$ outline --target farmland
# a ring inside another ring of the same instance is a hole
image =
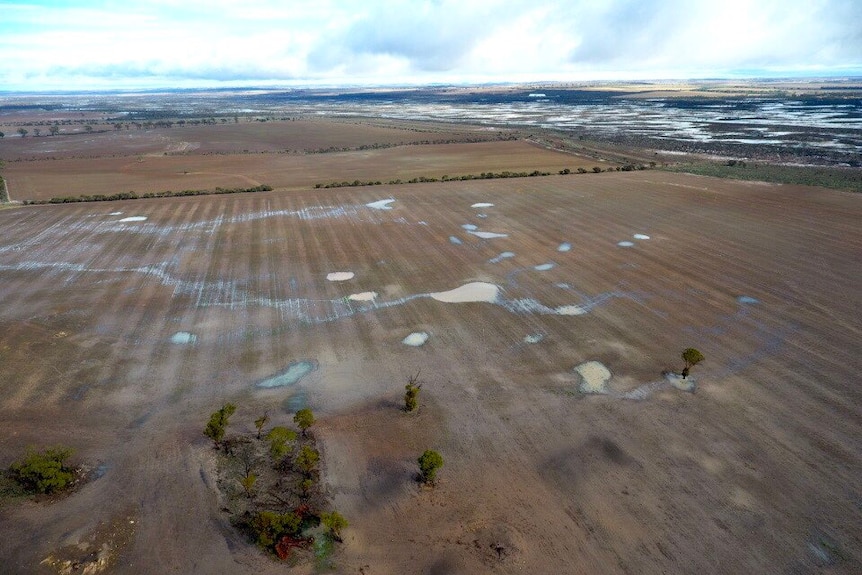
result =
[[[451,125],[282,121],[140,131],[141,143],[113,154],[126,130],[66,136],[64,150],[38,153],[34,147],[65,141],[61,136],[4,141],[5,175],[13,200],[40,199],[66,194],[270,184],[274,191],[234,195],[21,207],[0,211],[0,464],[5,467],[29,445],[71,445],[77,459],[99,468],[98,478],[56,502],[6,501],[0,508],[0,558],[11,573],[53,573],[43,560],[88,541],[112,548],[111,573],[282,573],[288,570],[259,552],[228,525],[213,488],[212,447],[201,432],[210,412],[229,401],[237,404],[236,427],[250,433],[255,417],[268,410],[275,425],[287,425],[298,407],[313,407],[326,491],[350,524],[343,544],[328,560],[339,573],[771,573],[858,572],[862,549],[862,459],[858,345],[862,196],[822,188],[729,180],[653,170],[556,175],[563,168],[621,165],[544,148],[521,136]],[[312,189],[320,182],[537,169],[554,173],[547,177]],[[416,457],[431,448],[446,458],[436,488],[416,484]],[[693,388],[666,374],[681,369],[680,351],[694,345],[707,359],[692,370]],[[418,414],[401,411],[404,383],[419,371],[423,384]],[[294,384],[261,388],[298,361],[317,367]],[[590,389],[574,369],[598,361],[612,373],[602,385]],[[310,154],[309,150],[329,145],[350,150]],[[318,133],[306,147],[299,127]],[[308,564],[289,572],[315,572]]]

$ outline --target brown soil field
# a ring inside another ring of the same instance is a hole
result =
[[[12,200],[36,200],[62,196],[105,194],[133,191],[139,194],[172,190],[248,187],[267,184],[277,189],[301,189],[324,183],[360,180],[375,181],[407,180],[418,177],[437,177],[507,171],[515,172],[541,170],[555,173],[563,169],[608,167],[609,163],[550,150],[522,141],[506,141],[410,146],[332,153],[300,155],[286,154],[176,155],[127,156],[86,159],[65,159],[10,162],[3,171]]]
[[[324,455],[323,480],[335,506],[351,522],[332,561],[337,573],[610,573],[859,573],[862,568],[862,396],[859,389],[861,196],[815,188],[769,185],[649,171],[532,178],[26,207],[0,212],[0,466],[6,466],[29,445],[70,444],[77,460],[103,466],[104,475],[53,504],[13,500],[0,507],[0,565],[5,573],[55,573],[42,560],[74,545],[109,543],[117,552],[110,573],[311,573],[314,565],[288,570],[246,543],[225,521],[212,486],[212,444],[201,434],[209,414],[227,400],[239,405],[231,425],[251,433],[254,418],[269,409],[272,425],[289,424],[293,410],[308,404],[319,418],[312,430]],[[598,360],[612,372],[605,394],[581,394],[576,365]],[[693,345],[707,358],[692,370],[695,391],[677,389],[661,372],[681,368],[680,352]],[[414,479],[418,454],[430,447],[446,459],[436,488],[420,488]],[[317,361],[319,369],[291,386],[261,389],[254,384],[304,359]],[[430,296],[474,281],[497,286],[489,301],[446,303]],[[420,370],[423,383],[418,414],[400,411],[406,377]],[[430,336],[420,348],[401,343],[415,331]],[[327,281],[327,273],[354,272],[348,281]],[[374,291],[373,301],[350,300],[349,295]]]
[[[264,122],[243,119],[237,123],[174,126],[170,128],[137,129],[128,122],[121,122],[126,128],[115,130],[112,122],[101,119],[93,124],[94,132],[85,133],[83,124],[62,125],[57,136],[48,135],[48,125],[36,126],[27,124],[30,134],[23,138],[16,136],[17,126],[23,121],[19,117],[13,126],[6,118],[6,126],[0,119],[0,129],[8,135],[0,140],[0,157],[8,161],[54,158],[100,158],[114,156],[181,154],[200,154],[300,152],[334,148],[357,148],[361,146],[415,144],[427,141],[471,141],[477,139],[495,140],[501,131],[464,125],[450,125],[372,120],[300,119],[284,121],[269,120]],[[40,127],[42,136],[34,137],[34,127]],[[42,122],[51,123],[51,119],[42,118]]]

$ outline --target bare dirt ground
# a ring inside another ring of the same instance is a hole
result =
[[[30,207],[0,211],[0,466],[6,466],[29,445],[70,444],[78,460],[103,465],[104,475],[71,496],[52,504],[15,501],[0,508],[0,560],[8,573],[56,573],[43,560],[67,553],[71,546],[113,548],[111,573],[284,573],[285,567],[265,557],[233,532],[215,501],[209,441],[201,434],[209,414],[227,400],[238,404],[235,429],[253,430],[253,419],[268,409],[275,425],[288,423],[298,406],[312,406],[320,422],[313,428],[324,456],[323,478],[336,507],[351,524],[333,561],[338,573],[858,573],[862,565],[862,458],[858,344],[862,197],[815,188],[764,185],[648,171],[640,172]],[[494,302],[444,303],[428,296],[478,280],[500,286]],[[693,370],[696,392],[681,392],[662,377],[662,370],[681,369],[680,351],[693,345],[708,358]],[[597,360],[613,373],[606,395],[581,395],[575,366]],[[259,389],[254,384],[303,359],[318,361],[319,368],[291,388]],[[446,459],[436,489],[421,489],[414,480],[417,455],[431,447]],[[407,377],[419,370],[424,381],[418,415],[399,410]],[[424,330],[430,337],[421,348],[401,344],[404,337]],[[377,291],[373,301],[351,301],[349,294]],[[329,272],[354,272],[348,281],[327,281]],[[118,524],[131,526],[113,539],[105,534]],[[389,198],[388,210],[365,205]]]

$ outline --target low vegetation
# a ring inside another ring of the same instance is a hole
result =
[[[684,164],[663,168],[669,171],[689,173],[697,175],[743,180],[760,181],[772,183],[806,185],[862,192],[862,178],[860,178],[858,167],[793,166],[750,162],[735,160],[729,160],[722,162],[707,162]]]
[[[444,462],[442,457],[438,452],[431,450],[426,450],[418,459],[420,473],[419,477],[421,482],[427,485],[433,485],[436,481],[436,475],[438,470],[443,466]]]
[[[686,348],[682,353],[682,358],[685,363],[685,367],[683,369],[681,374],[684,380],[689,375],[690,369],[701,362],[705,359],[704,355],[698,350],[694,348]]]
[[[415,411],[418,407],[418,395],[422,386],[419,382],[419,371],[415,375],[410,377],[405,387],[405,393],[404,397],[405,405],[405,411],[410,412]]]
[[[7,474],[8,478],[15,482],[23,494],[38,495],[52,495],[63,491],[71,487],[75,482],[79,474],[79,469],[71,466],[67,462],[73,452],[69,447],[57,446],[40,451],[30,448],[24,457],[10,465]],[[6,486],[10,492],[15,492],[14,486]]]
[[[53,197],[48,200],[23,200],[24,205],[75,203],[142,199],[157,198],[180,197],[260,192],[273,191],[272,187],[267,184],[246,188],[222,188],[218,187],[213,190],[193,190],[154,192],[139,194],[133,191],[107,195],[103,194]]]

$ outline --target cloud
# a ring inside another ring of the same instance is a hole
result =
[[[178,80],[213,85],[223,82],[378,83],[456,81],[508,81],[554,79],[698,77],[737,74],[741,71],[862,70],[862,3],[855,0],[641,0],[425,0],[420,2],[325,0],[283,2],[274,0],[144,0],[137,2],[83,1],[73,4],[21,0],[4,6],[0,32],[0,86],[15,88],[74,87],[67,84],[120,87]]]

